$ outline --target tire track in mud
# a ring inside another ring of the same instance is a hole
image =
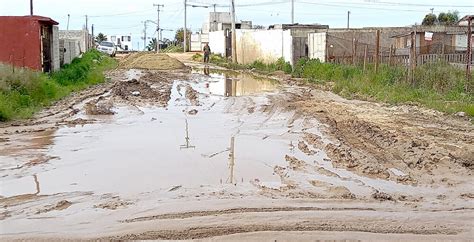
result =
[[[232,214],[257,213],[283,212],[304,211],[363,211],[377,211],[372,208],[359,208],[355,207],[351,208],[331,208],[309,207],[287,207],[251,208],[248,207],[244,208],[235,208],[222,210],[206,211],[197,211],[178,213],[173,213],[163,214],[151,216],[139,217],[131,219],[127,219],[120,222],[129,223],[147,221],[154,220],[177,219],[181,219],[197,217],[214,216]]]
[[[150,231],[134,234],[128,234],[120,236],[105,238],[115,240],[147,240],[154,239],[177,240],[200,239],[234,234],[269,231],[324,231],[347,232],[364,232],[386,234],[407,234],[430,235],[442,234],[449,235],[455,235],[463,231],[462,230],[444,225],[436,225],[416,224],[393,220],[377,219],[357,219],[350,221],[331,220],[312,221],[303,221],[290,224],[256,224],[217,226],[200,226],[177,230],[164,230]]]

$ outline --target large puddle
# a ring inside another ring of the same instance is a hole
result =
[[[101,193],[110,192],[125,194],[132,194],[181,186],[185,188],[195,188],[205,186],[219,186],[228,184],[241,185],[249,185],[252,180],[271,183],[280,181],[279,177],[272,171],[276,165],[286,166],[285,155],[296,151],[291,144],[296,143],[303,124],[288,124],[293,113],[275,112],[267,114],[256,111],[268,102],[265,93],[277,90],[279,85],[270,80],[256,79],[249,75],[234,75],[230,73],[211,73],[203,75],[196,70],[191,81],[177,80],[173,84],[170,102],[166,108],[117,106],[113,117],[89,117],[100,120],[95,123],[72,127],[63,126],[55,132],[19,135],[0,151],[0,158],[2,162],[0,196],[10,196],[24,194],[51,194],[69,191],[92,191]],[[199,92],[199,106],[192,106],[185,96],[185,85],[190,85]],[[38,157],[44,161],[33,165],[23,165]],[[194,109],[198,112],[192,116],[189,112]],[[77,117],[87,117],[82,111]]]
[[[323,150],[315,149],[313,154],[303,153],[300,146],[305,132],[321,137],[321,143],[330,143],[320,131],[321,125],[316,120],[303,118],[294,119],[294,114],[269,101],[282,96],[278,93],[279,85],[272,80],[255,78],[251,75],[196,69],[188,80],[176,80],[170,85],[171,97],[165,108],[151,105],[130,105],[125,102],[116,102],[113,116],[89,116],[85,114],[83,102],[75,107],[81,111],[72,118],[93,119],[97,121],[83,125],[62,126],[57,130],[13,135],[7,139],[0,137],[0,196],[6,197],[25,194],[46,195],[66,192],[89,191],[99,194],[112,193],[127,197],[138,197],[141,193],[155,192],[161,194],[178,188],[198,194],[232,190],[240,194],[284,189],[289,186],[329,198],[347,190],[359,197],[370,198],[375,191],[382,191],[414,196],[426,196],[433,193],[433,188],[406,185],[391,181],[360,176],[350,171],[334,167]],[[188,98],[190,88],[197,91],[197,99]],[[287,156],[303,161],[292,165]],[[441,187],[435,190],[440,194],[447,190]],[[391,169],[394,174],[404,175],[401,171]],[[131,79],[137,76],[137,72],[130,72]],[[275,166],[283,167],[283,173],[275,174],[282,171]],[[104,96],[114,95],[110,92]]]

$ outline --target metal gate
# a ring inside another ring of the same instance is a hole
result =
[[[225,41],[226,57],[229,58],[232,56],[232,32],[228,29],[226,29],[225,34]]]
[[[326,34],[325,32],[323,33],[312,33],[308,34],[308,40],[309,58],[312,59],[318,59],[322,62],[326,62]]]

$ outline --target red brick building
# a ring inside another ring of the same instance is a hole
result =
[[[57,22],[48,17],[38,16],[0,16],[0,62],[10,64],[19,67],[25,67],[44,72],[51,72],[59,69],[59,46]]]

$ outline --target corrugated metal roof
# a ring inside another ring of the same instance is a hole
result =
[[[23,19],[28,19],[32,21],[35,21],[44,23],[52,25],[58,25],[59,23],[52,19],[48,17],[36,15],[28,15],[24,16],[0,16],[0,20],[1,18],[5,18],[16,19],[14,18]]]

